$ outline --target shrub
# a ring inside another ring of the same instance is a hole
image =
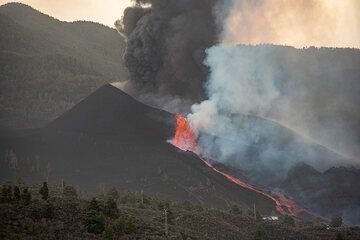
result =
[[[39,202],[33,205],[32,208],[32,216],[35,218],[53,218],[54,216],[54,205],[48,201],[44,202]]]
[[[100,205],[98,201],[97,202],[96,198],[92,198],[92,200],[87,204],[86,209],[87,210],[93,210],[97,212],[100,212],[102,210]]]
[[[100,234],[104,231],[105,225],[105,220],[104,216],[102,212],[102,208],[101,207],[96,199],[97,198],[92,198],[92,200],[86,205],[82,211],[82,221],[86,228],[89,233]]]
[[[262,218],[261,214],[260,213],[257,209],[255,213],[256,216],[256,220],[261,220]]]
[[[114,187],[113,187],[108,191],[107,196],[107,197],[111,197],[112,198],[117,202],[119,199],[119,194],[116,188]]]
[[[116,219],[115,226],[117,230],[118,231],[122,232],[126,234],[131,234],[135,232],[136,230],[135,219],[129,216],[125,215],[122,214],[122,216],[121,214],[117,220]]]
[[[186,200],[179,204],[180,207],[186,210],[191,211],[193,208],[193,206],[190,201]]]
[[[294,218],[288,215],[286,215],[283,220],[283,223],[290,226],[295,227],[295,222]]]
[[[333,227],[341,227],[342,225],[342,217],[340,216],[336,217],[334,217],[331,219],[330,226]]]
[[[11,185],[3,185],[1,189],[1,202],[6,203],[8,203],[12,201],[12,189]]]
[[[167,209],[169,210],[172,204],[172,202],[170,200],[162,198],[156,197],[152,198],[151,197],[150,203],[152,207],[158,210],[162,210]]]
[[[63,194],[65,198],[69,200],[73,200],[77,199],[78,195],[77,196],[77,192],[75,188],[71,186],[66,186],[65,188],[64,186]]]
[[[242,213],[241,209],[236,205],[233,205],[230,210],[230,213],[238,215],[241,215]]]
[[[103,233],[103,237],[102,238],[106,240],[114,240],[116,239],[118,234],[116,230],[116,226],[114,224],[111,224],[107,225]]]
[[[86,228],[89,233],[100,234],[104,231],[105,225],[105,220],[103,214],[94,210],[88,210],[83,214],[83,218],[82,219],[84,224]]]
[[[40,194],[43,200],[47,200],[49,196],[49,190],[47,184],[47,182],[43,182],[43,184],[40,190],[39,191]]]
[[[121,203],[127,204],[125,203],[135,204],[137,200],[136,198],[136,194],[133,192],[127,192],[124,194],[125,195],[121,197]]]
[[[106,202],[105,205],[104,211],[105,215],[111,217],[111,218],[115,218],[119,217],[119,209],[118,209],[116,201],[112,197],[108,197]]]
[[[254,240],[261,240],[265,239],[266,235],[265,231],[262,225],[260,224],[259,223],[256,227],[256,228],[254,236]]]
[[[31,198],[31,194],[28,189],[29,188],[24,188],[22,194],[21,193],[21,198],[25,205],[26,205],[30,204],[31,200],[32,196]]]
[[[105,229],[105,230],[103,234],[103,239],[110,240],[117,239],[117,237],[126,234],[132,234],[136,232],[136,230],[135,219],[129,216],[124,215],[120,215],[118,219],[113,223],[108,225]]]
[[[14,192],[13,197],[15,201],[20,201],[21,199],[21,197],[20,188],[17,186],[14,187]]]

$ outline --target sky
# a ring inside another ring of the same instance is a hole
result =
[[[254,0],[232,0],[227,2],[233,3],[231,10],[226,22],[225,33],[221,37],[223,42],[252,44],[269,43],[289,45],[297,47],[316,46],[339,47],[353,47],[360,48],[360,0],[271,0],[261,1],[263,4],[254,8],[246,2],[251,2]],[[42,12],[63,21],[69,21],[84,20],[98,22],[114,28],[114,22],[122,17],[123,10],[131,4],[131,0],[16,0],[19,2],[25,3]],[[4,0],[0,0],[0,5],[15,1]]]
[[[124,9],[131,4],[130,0],[62,0],[19,0],[15,2],[20,2],[29,5],[38,10],[44,13],[63,21],[68,21],[85,20],[89,21],[98,22],[111,27],[114,27],[114,23],[116,20],[121,18]],[[14,2],[15,1],[4,0],[0,0],[0,5],[10,2]]]

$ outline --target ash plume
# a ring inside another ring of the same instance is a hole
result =
[[[217,0],[199,0],[195,1],[185,0],[140,0],[132,7],[130,7],[125,10],[122,21],[118,21],[116,25],[119,31],[126,37],[127,43],[127,48],[124,56],[125,62],[130,74],[129,89],[138,93],[154,94],[159,98],[165,96],[179,97],[183,99],[191,100],[193,102],[205,99],[205,92],[203,88],[203,83],[207,77],[208,71],[207,67],[203,64],[205,57],[205,49],[213,45],[217,39],[217,29],[213,14],[213,8],[215,7]]]
[[[342,28],[347,31],[353,27],[353,21],[348,29],[343,23],[341,8],[348,6],[359,6],[351,0],[348,4],[324,1],[289,1],[207,0],[192,1],[188,0],[138,0],[134,6],[126,9],[122,20],[117,22],[118,31],[127,39],[127,48],[124,56],[126,65],[130,73],[130,79],[126,85],[127,90],[135,92],[140,100],[173,112],[187,113],[194,102],[206,101],[194,106],[190,118],[197,130],[228,137],[240,130],[244,137],[248,131],[250,136],[244,138],[244,145],[254,145],[259,139],[258,135],[268,132],[254,128],[254,124],[246,131],[233,122],[233,116],[237,116],[237,121],[244,122],[237,115],[260,117],[281,125],[303,136],[306,141],[322,146],[351,161],[358,155],[360,130],[357,123],[359,119],[359,98],[357,93],[359,57],[358,51],[347,52],[334,49],[312,49],[302,50],[289,47],[280,48],[268,46],[251,47],[222,44],[214,46],[216,42],[229,43],[237,42],[254,43],[253,39],[260,41],[276,41],[282,38],[296,45],[306,45],[316,29],[320,31],[321,38],[316,38],[321,45],[331,37],[335,46],[339,39],[327,33],[337,20],[341,20],[336,28]],[[324,163],[318,155],[310,153],[305,160],[324,169],[342,161],[329,160]],[[291,42],[291,36],[282,25],[292,18],[296,32],[295,38],[301,42]],[[288,149],[283,147],[275,152],[266,148],[260,156],[288,156]],[[235,153],[229,151],[231,144],[226,143],[219,146],[220,160]],[[294,156],[289,159],[288,165],[302,160]],[[349,38],[356,44],[357,31],[353,31],[355,35]],[[301,17],[305,8],[307,19]],[[269,19],[260,16],[271,16],[272,23]],[[275,13],[284,12],[279,18]],[[333,11],[334,6],[338,7],[339,11]],[[279,135],[272,138],[284,139]],[[221,124],[214,124],[218,119]],[[214,144],[207,141],[207,146]],[[317,28],[319,22],[322,28]]]

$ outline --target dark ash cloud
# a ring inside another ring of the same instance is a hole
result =
[[[169,96],[180,97],[195,101],[203,100],[206,96],[203,86],[208,74],[208,68],[203,63],[205,56],[205,49],[213,45],[217,40],[217,29],[213,13],[217,0],[170,0],[166,1],[160,0],[139,0],[135,6],[126,9],[121,23],[118,22],[117,26],[119,30],[127,39],[127,49],[124,56],[126,66],[130,74],[130,86],[133,90],[147,93],[151,92],[159,96]]]

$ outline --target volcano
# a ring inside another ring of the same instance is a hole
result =
[[[247,208],[252,208],[254,203],[262,213],[269,213],[275,211],[276,207],[273,200],[255,191],[239,186],[211,168],[194,153],[187,151],[183,151],[170,144],[168,140],[174,137],[175,129],[175,118],[173,114],[145,105],[111,85],[105,85],[96,91],[73,108],[42,129],[18,131],[1,135],[0,148],[3,155],[11,153],[16,164],[10,164],[8,156],[1,164],[1,180],[14,180],[20,177],[27,181],[41,181],[46,179],[51,183],[57,183],[64,179],[66,183],[73,185],[89,193],[103,191],[113,186],[117,187],[121,191],[138,191],[142,190],[147,194],[162,196],[177,201],[187,200],[197,204],[224,209],[234,204]]]

